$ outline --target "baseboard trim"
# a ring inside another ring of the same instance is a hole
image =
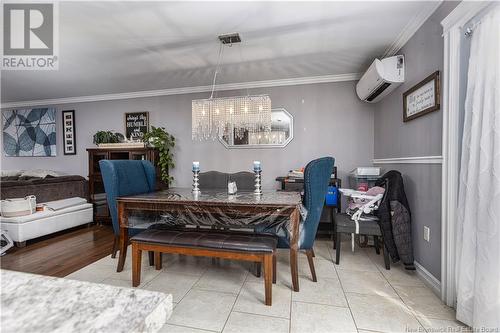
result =
[[[428,156],[406,157],[392,158],[374,159],[372,161],[373,164],[443,164],[443,157],[439,155],[440,156]]]
[[[417,261],[413,261],[416,268],[416,271],[419,276],[428,287],[430,287],[433,292],[440,298],[441,298],[441,282],[435,277],[419,263]]]

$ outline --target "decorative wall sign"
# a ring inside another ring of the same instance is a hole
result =
[[[35,108],[37,109],[13,110],[2,111],[3,129],[3,147],[5,155],[9,157],[20,156],[56,156],[56,110],[53,108]]]
[[[62,111],[63,131],[63,139],[64,155],[76,155],[76,137],[75,118],[75,114],[74,110]]]
[[[403,121],[406,122],[426,114],[440,109],[440,88],[439,71],[438,70],[410,89],[403,94]]]
[[[149,127],[149,112],[137,112],[133,113],[125,113],[125,133],[126,139],[135,140],[142,140],[144,134],[148,131]]]

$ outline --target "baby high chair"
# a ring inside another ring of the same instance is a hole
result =
[[[347,189],[340,189],[340,192],[345,196],[354,199],[360,199],[364,201],[355,212],[351,215],[344,213],[336,215],[336,264],[338,265],[340,261],[341,233],[351,233],[351,241],[352,251],[354,251],[354,235],[359,234],[373,236],[375,249],[377,254],[380,254],[380,246],[383,250],[384,260],[386,269],[390,269],[389,255],[385,248],[380,227],[378,222],[378,218],[372,213],[379,208],[378,207],[383,197],[383,192],[375,195],[369,195],[365,192],[358,191]]]

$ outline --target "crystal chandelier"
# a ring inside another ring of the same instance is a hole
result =
[[[241,41],[238,34],[218,36],[221,43],[217,65],[213,81],[211,95],[209,99],[200,99],[192,101],[192,140],[201,140],[199,141],[219,138],[228,133],[233,132],[235,137],[240,138],[256,133],[267,133],[271,131],[271,98],[267,95],[253,95],[230,97],[214,97],[217,74],[219,73],[225,43],[230,45]]]

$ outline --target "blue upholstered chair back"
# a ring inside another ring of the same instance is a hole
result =
[[[335,159],[331,157],[324,157],[312,161],[307,164],[304,173],[304,192],[303,203],[307,211],[307,216],[302,226],[300,241],[300,245],[301,249],[311,249],[313,246],[324,205],[325,197],[334,165]]]
[[[119,232],[118,216],[116,198],[122,196],[133,195],[155,191],[156,172],[152,163],[144,160],[100,160],[99,163],[102,176],[108,204],[112,221],[113,229],[116,236]]]

